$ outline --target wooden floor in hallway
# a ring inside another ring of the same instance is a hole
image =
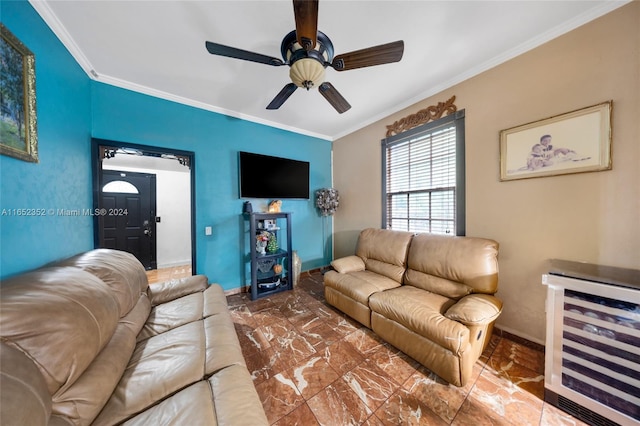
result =
[[[173,279],[178,279],[190,276],[192,275],[192,269],[190,264],[185,265],[181,265],[172,267],[162,268],[151,270],[146,271],[147,278],[150,284],[162,282],[169,281]]]

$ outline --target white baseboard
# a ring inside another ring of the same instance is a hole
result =
[[[172,262],[164,263],[158,263],[157,266],[158,269],[175,267],[180,266],[188,265],[191,266],[191,259],[186,259],[188,260],[181,260]]]

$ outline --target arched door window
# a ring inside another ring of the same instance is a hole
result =
[[[138,194],[139,192],[137,188],[132,184],[126,181],[116,180],[117,181],[112,181],[104,185],[101,192],[110,193],[125,193]]]

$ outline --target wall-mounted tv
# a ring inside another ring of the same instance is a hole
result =
[[[296,199],[309,199],[309,162],[240,151],[239,156],[239,175],[240,181],[239,186],[240,198]]]

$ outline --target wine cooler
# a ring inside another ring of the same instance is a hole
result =
[[[545,400],[583,421],[592,425],[640,425],[640,271],[567,261],[553,260],[548,274],[543,275],[542,283],[548,287],[546,309]]]

